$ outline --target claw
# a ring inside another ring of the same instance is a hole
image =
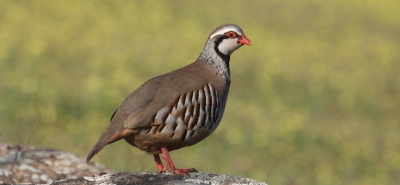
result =
[[[185,169],[178,169],[178,168],[174,170],[173,173],[175,174],[184,175],[188,175],[190,173],[194,172],[198,172],[197,170],[193,168]]]
[[[172,161],[172,160],[169,155],[168,151],[164,146],[161,150],[163,154],[163,157],[167,164],[167,168],[164,168],[164,167],[159,156],[160,155],[154,155],[154,158],[157,165],[158,169],[160,173],[166,173],[168,170],[170,173],[182,175],[186,175],[193,172],[197,172],[197,170],[193,168],[185,169],[175,168],[175,166]]]

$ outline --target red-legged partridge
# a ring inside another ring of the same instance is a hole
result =
[[[174,166],[168,152],[177,149],[195,144],[210,135],[218,126],[222,118],[226,103],[230,84],[230,71],[229,66],[230,54],[243,45],[251,45],[250,40],[246,38],[241,28],[233,24],[227,24],[219,27],[210,34],[203,50],[196,61],[182,68],[149,80],[128,96],[112,116],[110,123],[87,157],[87,162],[108,144],[124,139],[130,144],[153,155],[159,171],[164,172],[168,171],[177,174],[185,174],[197,171],[193,168],[189,169],[179,169]],[[165,169],[159,156],[161,152],[167,164]]]

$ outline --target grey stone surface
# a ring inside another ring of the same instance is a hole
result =
[[[143,172],[135,173],[118,173],[99,164],[90,162],[90,163],[72,153],[63,151],[26,146],[5,144],[0,143],[0,184],[19,184],[23,183],[30,184],[52,184],[56,185],[83,184],[133,184],[156,184],[201,185],[249,184],[256,185],[266,185],[265,183],[256,181],[248,178],[238,176],[221,174],[196,172],[185,176],[179,175]]]
[[[143,184],[162,185],[166,184],[183,185],[237,185],[241,184],[246,185],[250,184],[253,185],[266,185],[265,183],[257,181],[247,178],[238,176],[210,173],[195,172],[185,176],[180,175],[153,173],[141,172],[139,173],[112,173],[96,175],[90,177],[86,177],[71,179],[60,180],[52,183],[52,185],[83,184],[96,184],[135,185]]]
[[[96,163],[86,163],[85,160],[72,153],[63,151],[27,146],[15,145],[0,143],[0,184],[31,183],[39,184],[48,183],[58,180],[68,178],[75,178],[100,173],[105,173],[116,172]]]

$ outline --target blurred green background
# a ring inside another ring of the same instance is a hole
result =
[[[300,1],[280,0],[238,1],[42,1],[16,1],[0,1],[0,142],[19,143],[71,151],[85,158],[107,125],[111,115],[128,94],[150,78],[184,66],[196,60],[210,32],[221,24],[234,23],[240,25],[254,46],[240,48],[231,56],[231,68],[232,80],[229,99],[223,120],[217,131],[201,143],[171,153],[176,165],[183,168],[194,167],[199,171],[240,175],[273,184],[319,185],[354,184],[398,184],[400,180],[400,17],[398,11],[400,0],[346,0],[329,1],[307,0]],[[93,160],[119,171],[158,171],[152,156],[130,146],[122,140],[103,149]]]

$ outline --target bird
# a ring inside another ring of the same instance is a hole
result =
[[[231,80],[229,64],[231,54],[243,45],[251,46],[251,42],[240,27],[234,24],[225,24],[216,28],[209,36],[202,51],[197,59],[192,63],[174,71],[152,78],[146,82],[128,96],[111,116],[110,123],[98,140],[88,155],[87,162],[107,145],[117,141],[123,139],[133,146],[154,156],[157,167],[160,173],[168,173],[184,175],[198,171],[193,168],[184,169],[176,168],[168,152],[198,143],[215,131],[221,121],[226,104]],[[161,160],[160,153],[168,166],[164,167]]]

